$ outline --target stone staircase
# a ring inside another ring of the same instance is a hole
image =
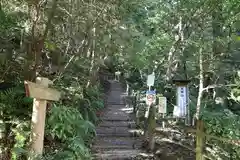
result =
[[[142,152],[141,147],[141,139],[137,136],[136,132],[135,125],[132,114],[132,108],[127,108],[124,102],[124,98],[123,90],[120,83],[115,81],[109,81],[110,85],[106,103],[108,103],[101,118],[101,122],[96,129],[97,135],[95,142],[93,145],[92,150],[94,154],[94,160],[127,160],[134,159]]]

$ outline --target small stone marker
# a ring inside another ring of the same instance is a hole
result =
[[[39,77],[36,79],[36,83],[25,81],[25,86],[26,92],[26,96],[34,98],[33,107],[32,120],[32,124],[31,147],[31,151],[36,155],[41,155],[43,151],[44,135],[46,112],[47,100],[54,101],[58,101],[60,98],[60,94],[61,93],[56,90],[48,88],[49,83],[50,84],[54,84],[48,79],[43,77]]]

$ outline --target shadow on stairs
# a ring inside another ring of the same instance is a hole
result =
[[[112,81],[110,87],[107,98],[107,105],[102,115],[101,119],[101,123],[96,127],[97,136],[94,142],[92,149],[93,154],[95,160],[122,160],[141,159],[142,155],[145,152],[142,148],[142,141],[139,135],[139,130],[136,129],[135,123],[132,114],[133,109],[129,108],[124,105],[124,99],[123,101],[124,95],[123,90],[120,86],[120,82]],[[150,158],[142,158],[144,159],[148,159]]]

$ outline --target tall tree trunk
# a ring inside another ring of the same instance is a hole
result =
[[[225,77],[224,78],[224,73],[225,71],[223,66],[222,65],[222,61],[224,58],[225,52],[223,44],[222,44],[224,36],[223,33],[222,28],[223,30],[223,17],[222,13],[223,1],[221,0],[216,0],[212,3],[215,3],[215,7],[216,6],[212,13],[212,17],[213,45],[213,59],[217,60],[215,61],[217,62],[213,64],[217,66],[215,66],[217,71],[217,77],[214,78],[214,81],[218,84],[224,85]],[[225,106],[226,102],[226,94],[223,88],[219,87],[216,87],[214,90],[214,97],[213,97],[216,103],[222,105],[220,106]]]
[[[173,71],[177,69],[176,67],[178,66],[175,60],[176,59],[176,55],[175,54],[177,50],[177,49],[179,46],[181,41],[182,23],[182,16],[179,20],[179,23],[177,24],[175,28],[179,30],[175,32],[177,32],[175,36],[175,41],[169,51],[168,56],[168,66],[166,72],[166,81],[170,81],[173,76]],[[175,67],[172,66],[176,65],[175,66]]]
[[[27,63],[25,66],[25,79],[33,81],[36,79],[37,73],[41,68],[42,49],[44,48],[44,42],[47,36],[51,26],[51,20],[53,19],[55,11],[57,6],[57,1],[59,0],[54,0],[52,8],[50,13],[48,19],[45,29],[44,30],[44,26],[40,23],[41,21],[41,9],[42,5],[40,0],[38,0],[33,2],[29,2],[29,13],[32,20],[31,37],[29,37],[31,42],[27,44]]]

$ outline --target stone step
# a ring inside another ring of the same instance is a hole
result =
[[[119,133],[115,134],[109,133],[97,133],[97,136],[100,137],[117,137],[115,136],[122,137],[133,137],[133,134],[131,133]]]
[[[114,81],[109,81],[110,83],[109,91],[106,98],[106,108],[102,112],[100,119],[102,120],[96,129],[97,135],[95,143],[93,145],[92,150],[94,154],[96,160],[128,160],[132,159],[142,152],[138,149],[142,147],[142,142],[139,136],[141,136],[141,131],[135,129],[136,126],[131,113],[132,113],[133,109],[126,106],[125,99],[126,94],[123,94],[124,91],[122,87],[121,83]]]
[[[114,87],[111,89],[111,91],[112,93],[117,92],[122,92],[124,90],[120,87],[116,87],[118,88]]]
[[[131,108],[125,108],[127,107],[121,108],[113,108],[115,107],[109,108],[110,107],[104,109],[104,111],[105,114],[112,114],[112,116],[117,115],[115,114],[120,114],[123,115],[121,114],[130,115],[133,113],[133,109]]]
[[[127,116],[125,115],[129,115],[133,112],[131,110],[127,111],[127,109],[125,112],[124,108],[122,109],[115,108],[117,109],[113,108],[110,108],[112,109],[108,109],[104,111],[104,114],[109,115],[115,116],[116,115],[122,115]]]
[[[113,150],[109,150],[100,152],[96,154],[94,154],[94,160],[130,160],[138,156],[141,152],[141,150],[139,150],[131,149],[133,150],[127,149],[128,150],[124,149],[117,149]]]
[[[112,116],[116,115],[117,114],[122,114],[129,115],[133,113],[133,109],[129,108],[131,109],[125,108],[105,108],[104,111],[105,114],[112,114]]]
[[[107,108],[126,108],[126,104],[122,103],[121,104],[119,103],[110,103],[107,101],[106,100],[107,104]]]
[[[124,102],[117,102],[117,103],[114,101],[108,100],[106,101],[108,106],[115,107],[122,107],[126,105]]]
[[[97,127],[96,130],[97,134],[106,134],[104,133],[109,134],[113,134],[126,133],[130,133],[130,129],[126,127]]]
[[[142,130],[134,129],[125,128],[126,129],[121,129],[125,127],[121,127],[117,129],[103,127],[99,127],[95,130],[97,131],[97,136],[100,137],[118,137],[116,136],[121,137],[138,137],[142,135],[143,133],[143,131]]]
[[[134,149],[141,148],[142,144],[141,140],[138,138],[122,137],[102,137],[104,138],[100,138],[95,141],[93,149],[95,150],[99,150],[114,149]]]
[[[102,121],[130,121],[133,119],[129,116],[118,116],[112,117],[108,115],[106,115],[100,118]]]
[[[135,122],[133,121],[105,121],[101,122],[98,126],[99,127],[122,127],[135,128],[136,126]]]
[[[128,107],[122,106],[124,107],[107,107],[103,110],[106,112],[116,112],[130,114],[133,112],[133,107]]]
[[[132,120],[134,116],[133,114],[120,113],[112,112],[113,113],[105,112],[107,113],[103,112],[101,118],[103,120],[110,121],[114,121],[116,119],[118,121],[129,121],[128,119]]]

